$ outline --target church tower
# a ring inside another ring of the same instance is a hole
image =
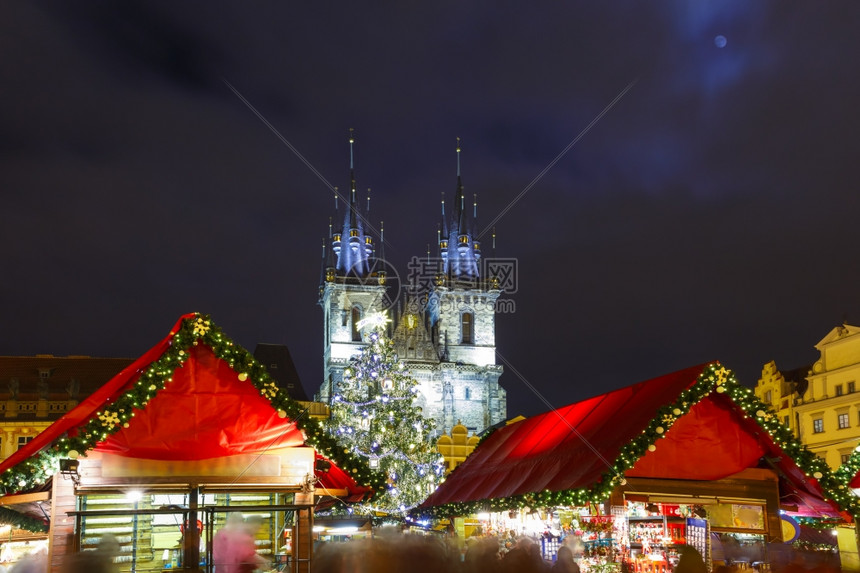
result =
[[[343,204],[345,213],[336,215],[337,225],[330,225],[329,237],[323,246],[323,276],[320,288],[320,303],[324,312],[324,377],[316,399],[329,403],[351,358],[359,353],[363,345],[357,323],[370,312],[389,310],[393,321],[391,335],[397,354],[419,384],[418,403],[426,417],[436,419],[436,432],[449,434],[455,425],[462,424],[474,435],[506,419],[506,392],[498,383],[503,368],[495,362],[495,319],[496,301],[501,293],[497,278],[486,276],[477,233],[477,200],[467,203],[461,178],[459,140],[457,148],[457,185],[453,203],[447,211],[443,200],[442,222],[437,232],[438,258],[421,259],[421,288],[411,285],[403,292],[388,292],[381,252],[377,254],[367,217],[369,198],[365,209],[357,198],[353,162],[353,139],[350,135],[350,191],[347,197],[336,194],[336,214]],[[397,309],[391,309],[390,297],[398,299]],[[379,250],[383,246],[381,224]]]
[[[438,254],[436,269],[429,291],[410,299],[402,319],[398,321],[394,335],[394,342],[399,354],[408,362],[412,374],[421,384],[421,405],[426,416],[436,418],[438,431],[449,433],[456,424],[463,424],[470,432],[477,433],[506,419],[506,392],[498,383],[503,369],[495,361],[495,319],[496,301],[501,293],[498,280],[486,273],[482,258],[477,226],[477,197],[473,196],[471,205],[467,203],[460,170],[460,145],[457,141],[457,184],[453,203],[447,211],[444,199],[442,203],[442,221],[437,232]]]
[[[365,208],[357,195],[354,162],[354,136],[350,129],[350,188],[348,194],[344,196],[335,189],[335,215],[329,225],[329,237],[323,244],[323,275],[320,287],[319,301],[324,313],[324,366],[323,379],[317,399],[327,403],[340,382],[351,357],[359,354],[363,345],[358,324],[367,314],[383,309],[386,301],[386,273],[376,267],[377,258],[372,233],[373,227],[369,221],[370,200],[369,189]],[[380,246],[383,239],[380,225]]]

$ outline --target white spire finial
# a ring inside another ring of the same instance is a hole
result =
[[[354,168],[353,145],[355,140],[354,139],[354,132],[353,128],[349,128],[350,159],[350,169]]]

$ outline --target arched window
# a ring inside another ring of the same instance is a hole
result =
[[[474,316],[472,312],[465,312],[461,314],[461,342],[464,344],[474,344],[474,334],[473,330]]]
[[[470,400],[471,398],[471,389],[467,387],[464,390],[464,397],[466,400]]]
[[[352,341],[357,342],[361,342],[361,333],[358,328],[358,323],[362,320],[361,313],[361,309],[357,306],[353,306],[351,312],[351,323]]]

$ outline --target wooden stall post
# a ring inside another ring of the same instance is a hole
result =
[[[56,572],[62,569],[68,556],[77,553],[79,549],[75,528],[76,518],[69,516],[66,512],[74,512],[76,508],[75,486],[72,480],[56,473],[52,479],[51,504],[51,522],[49,532],[49,553],[48,557],[49,571]]]
[[[195,572],[199,570],[200,554],[199,550],[200,540],[200,532],[197,527],[198,513],[198,502],[199,486],[192,486],[189,491],[188,502],[189,511],[185,517],[184,537],[183,566],[186,571]]]

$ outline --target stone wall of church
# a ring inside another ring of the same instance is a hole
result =
[[[450,433],[454,425],[460,423],[473,433],[479,433],[488,427],[506,419],[506,391],[499,385],[498,380],[502,369],[498,366],[485,366],[459,365],[451,363],[443,363],[438,365],[410,365],[410,373],[419,381],[419,403],[425,416],[436,420],[436,434]]]
[[[408,325],[402,319],[392,335],[400,355],[419,384],[419,403],[425,416],[436,420],[436,436],[450,432],[459,422],[472,433],[479,433],[490,426],[507,419],[506,392],[498,383],[503,368],[495,363],[495,325],[494,304],[499,292],[459,290],[443,292],[438,298],[439,337],[438,352],[442,352],[447,331],[447,360],[441,361],[421,318]],[[364,344],[352,340],[351,308],[357,304],[364,313],[376,311],[381,301],[382,288],[328,283],[323,293],[322,304],[325,313],[324,380],[316,396],[317,400],[328,402],[335,391],[351,358],[358,354]],[[461,312],[473,312],[473,339],[471,343],[462,344]]]

